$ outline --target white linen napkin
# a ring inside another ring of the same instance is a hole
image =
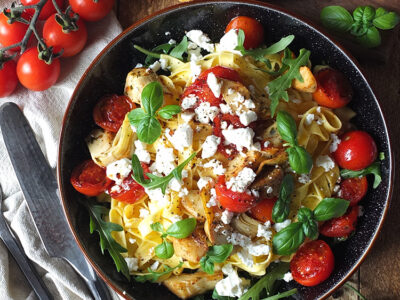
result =
[[[88,40],[84,50],[76,56],[61,60],[61,73],[58,82],[45,92],[35,92],[27,90],[21,86],[8,98],[0,99],[0,105],[6,101],[11,101],[17,103],[23,111],[35,133],[38,141],[51,167],[55,170],[57,158],[58,142],[63,116],[70,97],[77,83],[85,70],[97,54],[115,37],[121,32],[121,27],[113,12],[100,21],[86,24],[88,28]],[[77,275],[70,265],[61,259],[51,258],[46,252],[36,231],[25,201],[21,192],[1,136],[0,141],[0,184],[3,190],[3,211],[14,233],[21,243],[27,256],[33,261],[44,282],[56,299],[90,299],[90,294],[82,278]],[[2,241],[0,241],[0,294],[3,299],[36,299],[35,295],[28,283]],[[10,7],[12,0],[0,0],[0,8]],[[113,298],[118,299],[117,295],[113,293]]]

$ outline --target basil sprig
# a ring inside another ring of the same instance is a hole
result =
[[[376,161],[366,168],[359,171],[354,171],[346,169],[342,169],[340,172],[341,177],[346,178],[351,178],[369,175],[369,174],[373,174],[374,176],[374,180],[373,187],[374,189],[378,187],[382,180],[381,175],[381,173],[380,162]]]
[[[139,140],[145,143],[150,144],[154,143],[158,139],[161,134],[161,126],[156,117],[157,115],[165,119],[170,119],[175,114],[179,113],[181,109],[179,105],[168,105],[161,108],[163,101],[163,90],[161,84],[158,82],[151,82],[145,86],[141,94],[141,103],[142,107],[133,110],[127,115],[130,122],[136,129]]]
[[[291,224],[280,231],[274,236],[272,241],[274,253],[281,255],[289,255],[295,252],[304,241],[306,236],[312,239],[316,239],[318,235],[318,221],[325,221],[334,218],[338,218],[345,214],[349,205],[349,201],[338,198],[324,198],[313,211],[304,207],[299,209],[298,216],[298,221]]]
[[[293,194],[294,186],[294,179],[292,175],[287,173],[283,179],[281,186],[278,199],[275,204],[272,211],[272,219],[275,223],[282,222],[288,217],[290,211],[291,197],[292,192]]]
[[[308,174],[312,167],[312,159],[310,154],[302,147],[298,145],[297,138],[297,131],[296,124],[294,120],[290,114],[284,111],[279,111],[276,118],[278,131],[283,140],[289,143],[289,147],[285,150],[288,154],[290,167],[298,174]]]
[[[163,239],[162,243],[155,247],[155,252],[156,256],[163,259],[167,259],[172,257],[174,253],[174,249],[172,243],[166,240],[166,237],[169,236],[174,237],[178,239],[182,239],[187,237],[195,230],[197,222],[195,218],[188,218],[174,223],[165,231],[161,223],[157,222],[150,225],[151,229],[158,232],[162,232],[161,238]]]
[[[175,178],[178,180],[182,180],[182,172],[185,166],[195,157],[197,153],[195,152],[183,162],[174,169],[166,176],[162,177],[149,173],[145,174],[150,178],[148,179],[144,179],[143,169],[138,158],[136,154],[133,154],[132,159],[132,166],[133,174],[132,176],[135,181],[142,186],[149,189],[154,189],[161,188],[162,193],[165,194],[168,185],[171,179]]]
[[[172,268],[166,265],[164,265],[164,271],[156,272],[150,269],[149,267],[148,270],[149,274],[142,275],[138,276],[135,276],[135,280],[139,282],[151,281],[153,283],[160,279],[161,277],[168,274],[174,270],[181,267],[183,264],[183,262],[180,262],[177,266],[173,267]]]
[[[358,42],[366,47],[375,47],[380,45],[381,41],[381,37],[378,29],[385,30],[393,29],[399,22],[400,18],[395,12],[389,12],[382,8],[378,8],[376,9],[370,6],[359,6],[354,10],[352,15],[344,8],[340,6],[326,6],[321,12],[321,20],[324,26],[330,29],[340,32],[348,32],[355,37]]]
[[[225,244],[221,245],[216,245],[209,247],[208,251],[205,256],[202,257],[200,261],[200,265],[203,270],[209,274],[213,274],[214,272],[214,263],[221,263],[225,261],[229,256],[231,253],[233,249],[233,245],[231,244]]]

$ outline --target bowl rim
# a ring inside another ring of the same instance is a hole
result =
[[[67,209],[67,203],[63,195],[62,176],[60,167],[62,158],[61,156],[67,116],[77,92],[88,74],[102,57],[107,54],[108,50],[120,41],[124,37],[137,27],[146,22],[162,14],[179,9],[184,7],[224,3],[241,4],[251,4],[261,6],[284,14],[305,24],[323,36],[347,56],[368,86],[376,102],[380,114],[382,118],[388,144],[389,162],[389,179],[388,194],[380,221],[374,235],[367,246],[367,247],[351,270],[335,285],[330,288],[320,299],[326,299],[346,282],[355,272],[360,266],[371,250],[381,232],[383,224],[387,216],[393,193],[393,188],[395,172],[394,156],[391,144],[390,134],[384,114],[374,90],[367,80],[362,68],[356,58],[319,25],[305,17],[274,4],[252,0],[233,1],[227,0],[212,1],[204,0],[196,0],[191,2],[175,4],[157,11],[135,22],[119,34],[100,51],[84,72],[78,82],[70,98],[63,117],[61,131],[59,137],[58,155],[57,164],[57,179],[60,192],[61,203],[70,229],[76,242],[87,260],[98,274],[117,294],[126,299],[133,299],[124,291],[116,285],[111,282],[88,254],[79,239],[76,231],[72,224],[72,221]]]

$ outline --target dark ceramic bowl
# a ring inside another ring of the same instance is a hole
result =
[[[112,260],[107,253],[103,256],[100,251],[98,235],[89,233],[89,216],[77,200],[83,197],[73,189],[69,182],[72,168],[80,162],[90,157],[83,140],[95,126],[92,117],[92,110],[101,95],[114,93],[122,94],[126,75],[137,63],[142,63],[145,57],[133,48],[134,43],[149,49],[172,38],[179,40],[187,30],[200,29],[209,35],[213,41],[219,40],[227,23],[236,15],[247,15],[258,19],[265,27],[267,42],[277,41],[283,36],[293,33],[296,37],[291,47],[296,50],[303,47],[312,51],[311,59],[314,64],[324,62],[344,73],[350,80],[355,92],[354,98],[350,105],[357,113],[357,117],[353,120],[357,127],[370,133],[376,141],[380,151],[385,153],[386,158],[382,163],[382,182],[378,188],[370,191],[362,202],[365,212],[359,219],[355,235],[347,241],[333,247],[336,260],[333,274],[322,284],[310,288],[299,286],[293,281],[285,288],[296,286],[299,290],[299,298],[304,299],[325,298],[348,279],[365,257],[377,236],[388,208],[392,189],[393,173],[392,154],[386,125],[378,101],[354,59],[328,36],[307,22],[279,8],[263,3],[256,2],[214,1],[205,3],[197,3],[178,5],[159,12],[140,21],[126,30],[116,38],[98,55],[82,77],[73,94],[65,114],[60,142],[58,172],[60,189],[65,212],[74,235],[85,256],[103,279],[121,295],[127,298],[144,299],[177,299],[174,295],[161,285],[146,283],[129,282],[117,272]],[[172,32],[170,36],[165,36],[166,31]]]

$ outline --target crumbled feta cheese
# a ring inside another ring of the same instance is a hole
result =
[[[220,144],[221,140],[221,138],[214,135],[209,135],[211,136],[208,136],[202,146],[202,159],[210,158],[211,157],[217,152],[218,146]]]
[[[243,148],[247,148],[249,150],[253,150],[253,138],[255,133],[254,133],[253,129],[249,128],[239,128],[235,129],[233,128],[229,128],[221,131],[225,139],[225,144],[233,144],[236,146],[237,150],[241,152]]]
[[[231,221],[234,215],[234,213],[228,210],[224,210],[222,213],[221,220],[224,224],[230,224]]]
[[[253,257],[247,250],[248,249],[242,248],[242,250],[236,253],[241,261],[247,266],[251,268],[254,264]]]
[[[171,38],[168,42],[168,44],[173,45],[175,45],[176,44],[176,40],[172,39]]]
[[[197,62],[203,58],[203,56],[201,54],[201,48],[196,46],[194,43],[190,43],[194,46],[192,50],[189,46],[188,48],[188,52],[189,60],[195,62]]]
[[[137,139],[134,143],[135,147],[135,153],[140,161],[146,163],[150,163],[151,157],[150,158],[150,154],[147,150],[147,148],[146,144],[138,140]]]
[[[318,125],[323,125],[324,121],[323,119],[318,118],[316,122]]]
[[[269,245],[261,244],[256,244],[252,243],[247,246],[247,249],[250,254],[254,256],[258,256],[267,255],[270,253],[271,249]]]
[[[254,189],[252,189],[251,192],[252,195],[257,198],[260,196],[259,191],[258,191]]]
[[[189,174],[188,171],[189,170],[182,170],[182,178],[187,178]]]
[[[169,181],[168,186],[171,190],[178,192],[181,190],[183,183],[181,181],[174,177],[175,178],[173,178]]]
[[[243,279],[239,277],[236,271],[231,267],[232,271],[230,269],[227,277],[221,280],[216,284],[215,289],[219,296],[237,297],[241,297],[246,291],[246,280]],[[227,272],[225,265],[222,269],[224,273],[224,269],[225,267],[225,272]]]
[[[219,107],[220,107],[221,112],[224,114],[233,114],[233,112],[231,108],[228,104],[221,103]]]
[[[257,115],[254,111],[248,110],[250,111],[246,111],[239,113],[240,122],[244,125],[247,126],[251,123],[257,120]]]
[[[110,190],[111,193],[116,193],[114,192],[119,193],[123,190],[122,189],[120,185],[113,185]],[[106,192],[108,193],[107,190]]]
[[[233,244],[234,245],[238,245],[244,248],[245,248],[251,243],[251,239],[248,237],[244,235],[237,232],[233,232],[230,236],[227,236],[227,240],[228,242]]]
[[[145,191],[148,196],[150,200],[158,204],[159,207],[165,207],[169,205],[169,201],[168,196],[163,194],[161,188],[153,189],[149,189],[145,188]]]
[[[184,122],[186,123],[190,122],[193,118],[194,117],[194,113],[184,112],[182,114],[181,112],[181,117]]]
[[[329,157],[331,156],[325,155],[321,155],[323,156],[318,156],[316,160],[316,165],[324,168],[325,171],[327,172],[335,167],[335,162]]]
[[[221,90],[222,84],[215,75],[215,74],[211,72],[211,73],[208,74],[207,79],[207,84],[213,93],[216,98],[219,98],[221,94]]]
[[[211,160],[202,166],[205,168],[213,168],[213,171],[215,175],[223,175],[225,172],[226,171],[222,164],[219,160],[214,159]]]
[[[152,64],[149,66],[149,70],[150,68],[153,72],[157,73],[156,72],[160,70],[161,66],[160,62],[158,60],[156,61]]]
[[[290,219],[286,219],[285,221],[279,223],[275,223],[274,226],[275,231],[278,232],[285,228],[291,224],[291,220]]]
[[[164,58],[160,58],[159,62],[160,62],[161,69],[165,70],[165,71],[169,69],[169,65],[167,60]]]
[[[319,105],[316,110],[318,113],[321,113],[321,107]]]
[[[107,165],[106,170],[106,175],[109,179],[114,180],[117,185],[121,185],[124,178],[125,178],[131,173],[132,169],[131,161],[127,158],[123,158],[123,159],[118,160]]]
[[[155,261],[150,267],[150,268],[152,271],[156,271],[160,264],[160,262],[159,261]]]
[[[182,124],[177,128],[172,136],[169,134],[170,130],[168,128],[166,131],[166,135],[169,141],[171,142],[175,149],[181,151],[185,150],[183,149],[192,145],[193,137],[193,131],[189,124]]]
[[[266,241],[270,241],[272,236],[272,231],[270,230],[271,226],[271,225],[270,221],[268,221],[264,224],[258,224],[257,237],[261,237],[265,238]]]
[[[210,43],[210,38],[200,30],[190,30],[190,31],[186,33],[186,36],[194,43],[200,47],[208,51],[209,52],[213,52],[214,50],[214,44]]]
[[[239,172],[237,176],[232,178],[227,182],[226,183],[227,188],[232,190],[234,192],[245,192],[248,186],[253,182],[256,177],[256,173],[250,168],[246,167]]]
[[[210,177],[202,177],[198,180],[197,185],[199,189],[200,190],[201,190],[211,182],[214,180]]]
[[[167,36],[172,34],[168,31],[166,32],[165,33],[166,37]]]
[[[219,108],[215,106],[211,106],[209,102],[203,102],[195,109],[196,119],[196,120],[200,122],[200,123],[207,124],[210,122],[212,122],[219,112]]]
[[[222,121],[224,122],[221,122],[221,129],[227,129],[228,127],[228,123],[226,121]]]
[[[337,150],[338,146],[341,142],[341,140],[339,139],[337,135],[332,133],[331,136],[332,142],[329,149],[330,149],[330,153],[335,152]]]
[[[293,280],[293,277],[291,272],[290,271],[286,273],[285,273],[283,277],[283,279],[285,282],[289,282]]]
[[[244,101],[244,106],[249,109],[252,109],[256,107],[254,102],[252,100],[248,99]]]
[[[311,113],[307,115],[305,121],[306,124],[309,125],[314,121],[314,116],[315,118],[314,114],[311,114]]]
[[[212,188],[210,191],[211,196],[209,200],[206,204],[207,207],[209,208],[213,206],[216,206],[217,205],[216,194],[215,188]]]
[[[174,214],[176,215],[173,215],[170,217],[170,221],[173,223],[175,223],[182,220],[181,216]]]
[[[137,63],[135,67],[136,68],[142,68],[143,66],[143,64],[139,63]]]
[[[139,213],[139,217],[141,218],[145,218],[149,216],[149,210],[144,208],[140,208]]]
[[[137,271],[138,269],[138,258],[126,257],[128,258],[124,258],[128,267],[129,271],[132,272]]]
[[[195,105],[198,100],[198,99],[195,95],[191,94],[187,96],[182,100],[181,106],[183,110],[186,110],[191,108]]]
[[[340,189],[340,185],[335,185],[333,191],[334,193],[338,193]]]
[[[180,190],[178,196],[182,198],[188,195],[189,193],[188,189],[186,188],[184,188]]]
[[[273,192],[273,188],[269,186],[270,187],[266,187],[266,190],[267,194],[271,194]]]
[[[263,148],[268,148],[270,144],[270,141],[265,141],[263,146],[265,147]]]
[[[136,239],[130,238],[128,240],[130,244],[132,244],[136,243]]]
[[[302,174],[298,177],[298,181],[303,184],[306,184],[310,182],[311,181],[310,176],[309,174]]]
[[[235,50],[235,49],[238,45],[238,33],[236,29],[230,29],[221,39],[219,45],[219,50],[222,51],[229,51],[240,54],[241,55],[240,51]]]
[[[192,79],[192,82],[196,81],[195,80],[200,74],[202,70],[200,65],[199,65],[193,60],[191,61],[190,62],[190,67]]]
[[[176,157],[173,152],[173,148],[165,147],[164,145],[160,145],[157,150],[156,154],[155,167],[157,172],[162,173],[165,175],[167,175],[176,167],[175,162]]]

